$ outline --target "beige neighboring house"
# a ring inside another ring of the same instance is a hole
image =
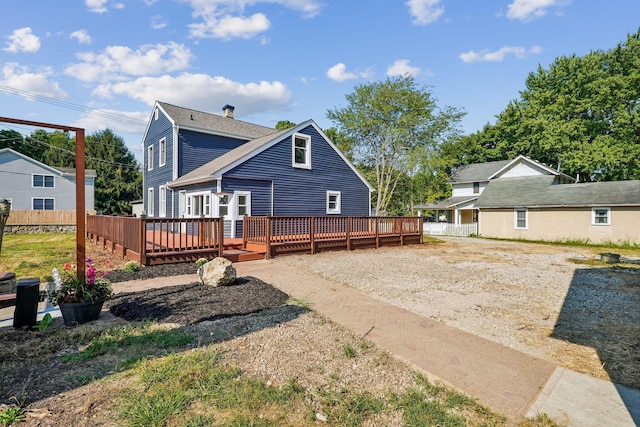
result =
[[[436,219],[454,225],[472,224],[478,222],[479,212],[476,203],[491,181],[502,178],[541,176],[551,176],[555,183],[569,183],[576,182],[573,178],[525,156],[519,156],[515,159],[471,164],[458,167],[451,174],[450,183],[452,187],[452,196],[442,201],[415,206],[422,211],[433,211]]]
[[[475,203],[475,207],[479,210],[479,226],[478,233],[484,237],[554,241],[587,240],[591,243],[640,243],[640,180],[561,184],[554,176],[541,176],[505,177],[491,180]]]

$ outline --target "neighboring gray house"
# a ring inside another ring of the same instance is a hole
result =
[[[51,167],[9,148],[2,148],[0,152],[0,198],[10,199],[12,210],[76,210],[76,181],[74,168]],[[85,210],[94,210],[94,181],[96,177],[96,171],[90,169],[85,171]]]

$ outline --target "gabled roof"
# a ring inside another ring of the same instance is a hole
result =
[[[478,163],[460,166],[451,174],[451,183],[479,182],[488,181],[490,177],[510,163],[511,163],[511,160],[503,160],[499,161],[495,161],[482,163]]]
[[[542,170],[551,175],[560,176],[571,182],[575,182],[575,179],[559,171],[557,171],[539,162],[529,158],[523,155],[520,155],[514,159],[510,161],[504,166],[489,177],[491,179],[499,178],[501,174],[508,170],[512,168],[519,163],[528,163],[534,167]]]
[[[184,129],[189,129],[201,132],[230,136],[243,139],[250,140],[278,132],[276,129],[270,128],[215,114],[190,109],[177,106],[163,102],[156,101],[156,105],[166,114],[173,123]]]
[[[329,139],[316,124],[313,120],[308,120],[291,128],[266,135],[252,140],[218,157],[171,182],[168,186],[174,188],[180,186],[209,182],[221,179],[224,173],[249,159],[284,139],[288,138],[292,135],[309,126],[313,126],[316,130],[371,191],[373,189],[366,179],[362,176],[348,159],[344,155]]]
[[[57,167],[49,166],[26,155],[14,150],[10,148],[4,148],[0,150],[0,155],[5,154],[13,154],[22,159],[52,172],[61,176],[70,177],[75,177],[76,168]],[[97,174],[96,170],[92,169],[85,169],[85,178],[96,178]]]
[[[556,207],[586,207],[601,206],[605,207],[618,206],[640,206],[640,180],[626,181],[616,181],[568,184],[553,184],[554,176],[502,178],[491,180],[474,205],[478,208]]]

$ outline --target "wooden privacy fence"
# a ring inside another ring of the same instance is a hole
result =
[[[11,210],[7,221],[7,225],[76,225],[76,210]],[[95,211],[87,211],[87,213],[95,214]]]
[[[351,217],[339,216],[337,217],[245,217],[243,225],[243,248],[249,248],[260,246],[265,248],[266,256],[270,257],[285,253],[296,252],[309,252],[313,254],[322,250],[369,248],[384,246],[415,244],[422,242],[422,218],[416,217]]]
[[[150,265],[175,262],[194,261],[201,257],[215,257],[222,256],[224,243],[223,219],[219,218],[194,218],[190,219],[154,218],[91,215],[87,217],[87,238],[106,247],[119,255],[138,262],[143,265]]]

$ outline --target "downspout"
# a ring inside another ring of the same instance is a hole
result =
[[[271,195],[270,212],[270,216],[274,216],[274,198],[275,200],[274,191],[274,182],[275,181],[271,180]]]

